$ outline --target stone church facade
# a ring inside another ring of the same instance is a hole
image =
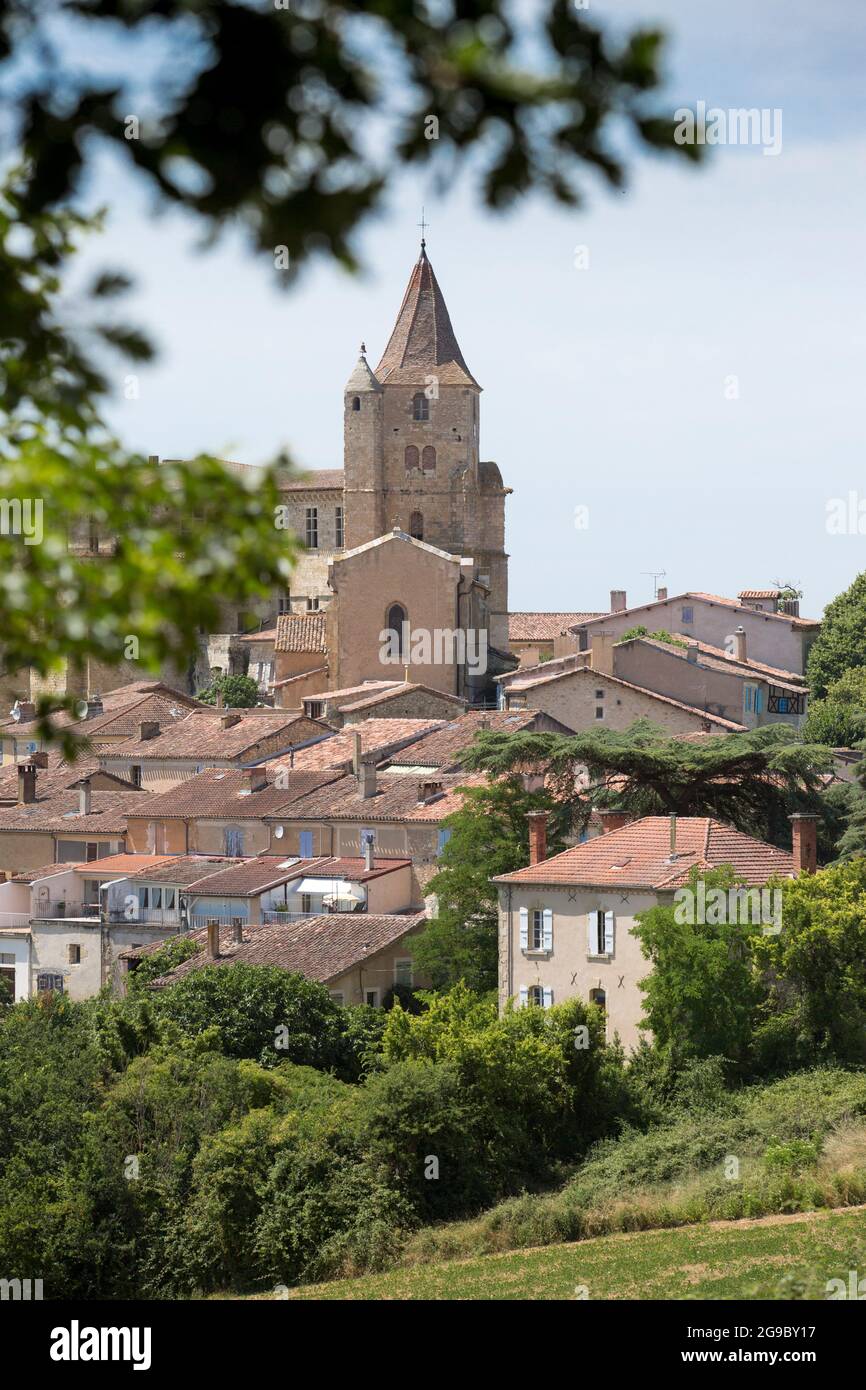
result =
[[[423,241],[390,338],[374,371],[370,366],[364,346],[343,391],[344,467],[288,477],[283,484],[284,519],[302,543],[288,588],[242,613],[229,594],[222,605],[221,631],[202,636],[197,662],[188,672],[162,672],[163,678],[195,692],[217,671],[258,674],[263,691],[267,686],[268,642],[273,643],[279,616],[327,613],[328,654],[311,654],[310,667],[327,668],[325,689],[340,679],[382,679],[377,649],[358,648],[359,623],[350,614],[362,597],[353,592],[351,575],[370,572],[369,562],[346,563],[372,541],[395,534],[418,542],[401,582],[390,575],[388,593],[363,595],[386,627],[388,615],[402,610],[412,628],[434,612],[451,627],[472,625],[485,630],[490,680],[516,663],[508,655],[508,558],[505,548],[505,504],[508,493],[496,463],[480,459],[480,386],[467,365],[456,338],[445,301]],[[95,668],[57,677],[52,688],[87,695],[141,678],[144,673],[131,662],[116,669]],[[433,683],[471,700],[484,698],[485,683],[449,667]],[[29,700],[41,691],[21,674],[11,679],[9,695]],[[89,534],[75,546],[94,555],[111,553],[111,540]],[[430,603],[429,587],[438,588],[438,602]],[[430,681],[430,670],[411,678]],[[383,575],[394,568],[389,564],[376,567]],[[458,561],[443,565],[435,556]]]

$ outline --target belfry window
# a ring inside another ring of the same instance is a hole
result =
[[[434,471],[436,467],[436,448],[430,445],[428,445],[423,448],[421,456],[421,463],[423,471]]]
[[[352,411],[360,411],[361,405],[360,397],[354,396],[352,403]]]
[[[423,540],[423,517],[421,511],[413,511],[410,520],[409,535],[418,540]]]
[[[429,401],[427,397],[424,393],[416,393],[413,398],[413,419],[417,421],[425,421],[429,420]]]
[[[408,445],[405,449],[404,457],[406,470],[408,471],[414,468],[418,468],[420,462],[419,449],[413,445]]]

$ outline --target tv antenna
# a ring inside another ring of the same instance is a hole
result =
[[[666,577],[666,571],[662,570],[657,572],[647,571],[641,573],[653,578],[654,582],[654,602],[658,597],[658,579],[661,578]]]

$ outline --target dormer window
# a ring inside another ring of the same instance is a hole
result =
[[[413,398],[413,419],[417,421],[425,421],[429,420],[429,401],[427,397],[424,393],[416,393]]]

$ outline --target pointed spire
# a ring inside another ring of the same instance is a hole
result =
[[[425,385],[425,376],[435,374],[443,384],[464,384],[478,385],[469,370],[456,339],[443,296],[422,240],[420,256],[412,272],[393,331],[376,371],[377,378],[383,382]]]
[[[381,391],[381,385],[367,363],[366,356],[366,347],[363,341],[360,347],[360,355],[357,363],[344,388],[344,394],[353,393],[359,393],[365,391]]]

